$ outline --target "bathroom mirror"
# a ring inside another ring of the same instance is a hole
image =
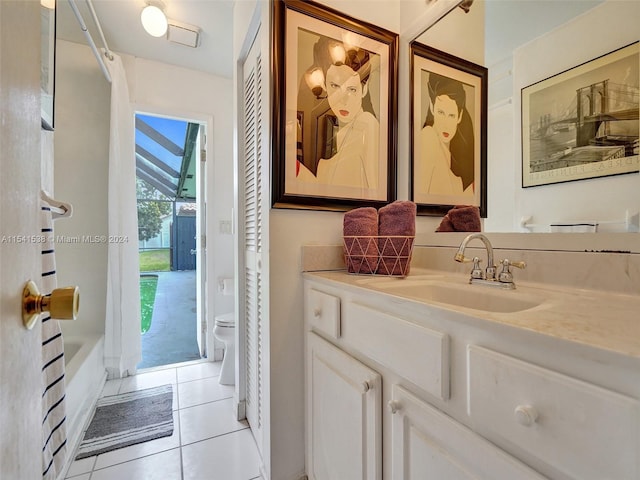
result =
[[[54,101],[55,57],[55,41],[56,7],[55,0],[41,0],[41,63],[40,68],[41,104],[41,124],[43,129],[48,130],[53,130],[54,122]]]
[[[597,232],[637,232],[639,203],[637,193],[640,188],[640,174],[634,173],[526,188],[522,188],[521,117],[521,89],[637,41],[640,35],[634,21],[640,13],[640,3],[617,0],[558,0],[551,2],[540,0],[475,0],[468,13],[455,6],[458,2],[439,0],[430,4],[429,8],[442,8],[442,4],[448,4],[449,8],[436,23],[406,40],[421,43],[485,66],[489,68],[488,147],[488,214],[484,224],[485,230],[491,232],[525,232],[540,233],[554,231],[550,226],[555,223],[598,223]],[[634,72],[634,87],[637,93],[638,72]]]

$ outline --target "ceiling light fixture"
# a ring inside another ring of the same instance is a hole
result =
[[[164,11],[164,5],[159,1],[154,0],[152,1],[148,1],[147,4],[141,13],[141,22],[146,32],[150,35],[156,37],[161,37],[166,34],[168,26],[168,21]]]

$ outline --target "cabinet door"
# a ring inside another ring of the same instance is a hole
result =
[[[307,373],[307,467],[310,480],[381,480],[381,376],[374,371],[313,333],[308,333]]]
[[[496,479],[543,480],[542,476],[496,447],[464,426],[418,398],[398,385],[394,385],[389,407],[392,413],[392,479],[397,480],[445,480]]]

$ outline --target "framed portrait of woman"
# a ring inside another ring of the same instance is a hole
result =
[[[411,61],[411,80],[410,84],[411,106],[411,152],[410,191],[411,199],[417,204],[419,215],[442,215],[455,205],[471,205],[479,207],[481,217],[486,217],[487,195],[486,191],[487,149],[487,68],[413,41],[410,47]]]
[[[274,131],[273,146],[273,177],[272,202],[274,207],[334,210],[343,210],[363,206],[381,206],[395,200],[397,120],[397,34],[348,16],[330,8],[310,1],[276,0],[274,4],[274,74],[275,92],[273,118]]]

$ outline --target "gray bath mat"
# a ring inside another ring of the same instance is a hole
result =
[[[172,435],[173,431],[173,423],[172,404],[173,398],[172,385],[167,385],[123,394],[104,397],[98,400],[93,418],[78,449],[76,460],[104,453],[113,450],[159,438]]]

